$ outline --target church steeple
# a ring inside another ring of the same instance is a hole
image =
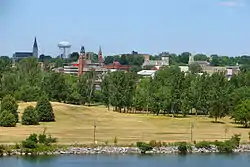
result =
[[[36,37],[35,37],[33,45],[33,56],[37,58],[39,58],[38,55],[38,47]]]
[[[102,66],[103,61],[102,52],[101,46],[99,48],[98,57],[98,61]]]

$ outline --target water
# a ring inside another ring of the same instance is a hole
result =
[[[159,156],[155,155],[150,156],[130,155],[105,156],[101,155],[91,156],[66,156],[44,157],[10,157],[6,157],[0,158],[0,167],[238,167],[249,167],[250,161],[250,154],[243,154],[225,155],[218,154],[214,155],[189,155],[185,156],[169,155],[163,155]]]

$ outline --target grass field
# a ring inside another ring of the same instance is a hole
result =
[[[248,133],[250,129],[246,129],[240,128],[240,125],[236,125],[228,118],[226,118],[219,120],[224,123],[212,123],[212,119],[200,116],[195,118],[195,116],[184,118],[174,118],[163,116],[144,115],[136,114],[122,114],[107,110],[107,109],[101,106],[93,107],[77,106],[58,103],[52,103],[56,118],[56,122],[50,123],[42,123],[37,126],[25,126],[18,124],[17,127],[11,128],[0,128],[0,143],[12,143],[19,142],[25,138],[31,133],[41,133],[46,126],[48,133],[58,138],[58,141],[62,144],[72,144],[76,143],[81,144],[89,144],[93,143],[93,122],[96,121],[97,128],[96,129],[96,139],[100,145],[107,141],[112,144],[116,136],[118,139],[118,144],[130,144],[139,141],[148,141],[153,140],[169,142],[180,141],[190,141],[190,122],[194,121],[193,136],[193,140],[199,141],[202,140],[223,140],[225,137],[225,127],[228,131],[226,137],[229,137],[234,134],[239,133],[242,135],[242,142],[248,142]],[[30,105],[35,106],[35,103],[20,103],[19,107],[20,117],[25,107]]]

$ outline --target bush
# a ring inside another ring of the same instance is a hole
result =
[[[160,140],[159,142],[158,140],[158,142],[154,140],[151,140],[149,143],[150,146],[155,147],[161,147],[163,145]]]
[[[182,142],[178,144],[178,148],[179,154],[186,154],[188,151],[189,146],[188,145],[186,142]]]
[[[15,127],[16,125],[16,118],[12,113],[5,110],[6,111],[1,112],[0,117],[0,126],[7,127]]]
[[[234,143],[230,140],[227,140],[223,142],[217,142],[216,145],[218,149],[219,152],[224,153],[232,153],[234,148],[235,148],[235,147]]]
[[[37,102],[36,108],[37,114],[38,112],[39,121],[42,122],[53,122],[55,121],[55,117],[53,112],[53,108],[52,108],[51,104],[47,98],[43,97]]]
[[[0,111],[1,113],[5,111],[5,110],[10,112],[14,115],[15,119],[16,124],[18,121],[18,115],[17,108],[18,110],[18,105],[15,99],[16,98],[11,97],[13,96],[8,95],[4,97],[3,98],[1,104],[1,111]]]
[[[230,139],[233,144],[238,147],[239,147],[241,138],[241,135],[239,134],[235,134],[235,135],[230,138],[232,139]]]
[[[31,134],[26,140],[30,140],[36,143],[38,143],[37,134],[33,133],[35,134]]]
[[[150,151],[154,148],[153,147],[146,143],[142,142],[137,142],[136,144],[139,149],[140,149],[142,154],[145,154],[147,152],[145,151]]]
[[[39,124],[39,120],[37,112],[34,107],[30,106],[28,106],[24,111],[22,118],[22,124],[25,125],[37,125]]]
[[[202,141],[195,144],[196,149],[197,148],[201,148],[210,149],[211,147],[211,143],[206,141]]]
[[[40,134],[38,138],[39,143],[43,144],[46,143],[46,138],[48,137],[44,134]]]
[[[37,147],[37,143],[31,140],[26,139],[26,140],[22,142],[22,146],[25,148],[33,149]]]

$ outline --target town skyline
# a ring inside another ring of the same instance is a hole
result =
[[[233,56],[250,55],[250,51],[248,45],[248,40],[250,36],[248,32],[250,25],[247,21],[249,14],[249,3],[245,0],[234,0],[229,1],[217,0],[212,0],[208,2],[200,2],[196,0],[192,0],[185,2],[169,0],[145,1],[139,0],[135,2],[131,1],[117,2],[110,0],[104,2],[94,1],[74,1],[74,3],[60,3],[56,0],[52,2],[48,1],[32,1],[28,0],[18,1],[9,1],[3,0],[1,6],[0,22],[4,24],[0,28],[1,37],[0,42],[1,47],[0,56],[12,56],[14,52],[23,51],[31,51],[34,37],[37,37],[39,49],[39,54],[52,55],[56,55],[60,54],[57,44],[62,41],[66,41],[72,44],[71,52],[79,52],[81,46],[85,47],[87,51],[96,52],[101,44],[104,56],[114,55],[124,53],[130,53],[134,50],[140,53],[146,53],[154,55],[164,51],[179,54],[183,52],[189,52],[193,54],[200,53],[208,55],[215,54],[229,56]]]

